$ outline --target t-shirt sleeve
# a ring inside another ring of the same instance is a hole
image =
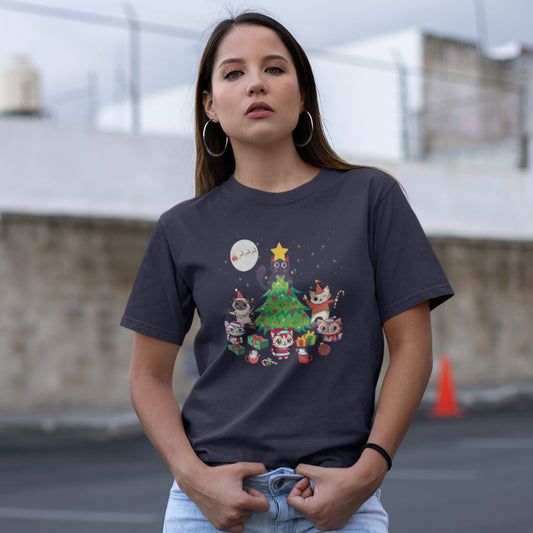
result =
[[[395,182],[375,206],[372,215],[372,240],[376,295],[382,323],[394,316],[423,302],[429,300],[431,310],[452,296],[453,291],[433,250],[417,218],[399,185]]]
[[[120,325],[135,331],[164,341],[181,345],[186,334],[190,327],[195,307],[190,288],[179,273],[162,224],[160,220],[156,225],[143,258],[123,316]]]

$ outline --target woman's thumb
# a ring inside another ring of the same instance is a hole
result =
[[[239,464],[239,471],[243,478],[246,477],[263,474],[267,472],[266,467],[260,463],[243,462]]]
[[[295,470],[295,473],[306,477],[314,480],[319,476],[320,468],[312,465],[306,464],[299,464]]]

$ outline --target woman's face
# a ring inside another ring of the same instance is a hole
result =
[[[300,92],[296,70],[289,52],[276,33],[272,30],[263,26],[239,24],[228,32],[221,42],[216,55],[212,75],[212,93],[204,92],[203,101],[205,110],[210,119],[219,123],[230,139],[234,150],[247,145],[266,146],[281,142],[292,142],[292,132],[297,124],[299,116],[303,109],[303,98]]]

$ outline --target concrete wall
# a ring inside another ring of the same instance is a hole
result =
[[[119,321],[154,222],[96,218],[43,215],[38,216],[3,213],[0,223],[0,409],[6,411],[18,409],[72,406],[121,406],[129,403],[127,380],[132,334],[118,326]],[[433,245],[457,293],[456,297],[435,311],[433,316],[435,357],[444,352],[451,354],[458,382],[467,384],[496,383],[533,378],[533,329],[529,326],[533,313],[533,242],[496,241],[450,237],[433,237]],[[190,354],[193,330],[184,344],[176,369],[175,388],[179,398],[183,399],[192,381]]]
[[[445,352],[451,356],[457,381],[464,384],[490,384],[533,379],[533,329],[530,324],[533,310],[533,241],[500,241],[484,239],[433,237],[431,241],[456,293],[452,299],[435,310],[433,315],[435,356]]]
[[[0,211],[122,217],[152,219],[178,202],[194,195],[194,143],[192,138],[131,135],[71,127],[64,127],[45,120],[3,116],[0,120]]]
[[[526,112],[527,102],[522,102],[515,65],[520,59],[497,60],[486,56],[481,57],[476,44],[424,34],[424,57],[423,62],[426,73],[424,81],[424,93],[425,109],[420,118],[424,146],[422,152],[425,157],[432,157],[458,150],[462,152],[485,145],[493,145],[502,149],[501,140],[515,139],[515,147],[511,146],[506,156],[498,156],[515,167],[519,163],[519,136],[521,132],[520,117]],[[530,65],[526,71],[531,76]],[[484,157],[494,157],[488,152]],[[525,68],[529,64],[522,62]]]
[[[132,335],[118,325],[141,258],[154,223],[92,218],[20,215],[3,213],[0,226],[0,409],[18,409],[42,407],[125,405],[129,402],[128,383],[127,379]]]

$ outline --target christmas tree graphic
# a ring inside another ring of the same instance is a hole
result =
[[[270,289],[262,295],[266,301],[256,311],[258,315],[254,323],[264,333],[268,334],[268,332],[277,328],[291,328],[296,332],[301,332],[312,328],[309,317],[307,313],[308,309],[307,306],[298,300],[298,296],[301,292],[293,287],[285,280],[283,275],[277,275]]]

